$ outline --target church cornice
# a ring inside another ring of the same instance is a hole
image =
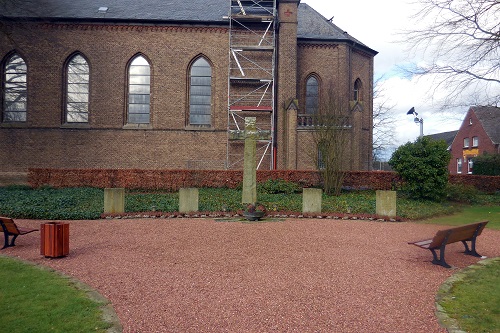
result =
[[[46,29],[69,30],[94,31],[134,31],[167,32],[165,31],[174,32],[190,32],[213,33],[227,33],[229,29],[222,27],[214,27],[192,26],[173,26],[151,25],[123,24],[99,24],[77,23],[43,23],[42,28]]]
[[[298,43],[298,47],[302,48],[319,49],[333,49],[338,47],[338,44],[322,43]]]

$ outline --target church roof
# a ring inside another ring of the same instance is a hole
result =
[[[93,0],[9,0],[0,2],[0,18],[23,18],[56,21],[78,21],[121,22],[128,21],[136,23],[164,24],[173,22],[191,24],[227,25],[229,21],[225,18],[229,13],[229,0]],[[347,42],[364,49],[373,55],[377,53],[348,34],[305,3],[300,3],[298,13],[298,39],[305,41],[322,41]]]
[[[299,39],[315,41],[328,41],[347,42],[358,46],[375,55],[377,52],[371,49],[350,35],[344,30],[340,28],[304,2],[299,5],[298,18],[298,35]]]
[[[63,19],[70,20],[97,20],[102,21],[123,20],[158,22],[173,21],[206,22],[225,22],[223,16],[227,16],[229,6],[227,0],[192,0],[188,1],[182,0],[11,0],[0,3],[0,12],[9,17],[18,17],[35,18],[59,20]],[[108,8],[104,13],[98,9]]]

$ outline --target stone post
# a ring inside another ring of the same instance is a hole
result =
[[[199,190],[196,188],[179,188],[179,213],[197,212],[199,208]]]
[[[396,215],[396,191],[376,190],[376,214],[382,216],[395,217]]]
[[[243,185],[242,196],[242,203],[245,204],[254,203],[257,201],[256,180],[256,137],[257,133],[256,124],[256,117],[245,117],[245,132],[244,155]]]
[[[105,188],[104,193],[104,213],[125,213],[125,188]]]
[[[321,213],[322,207],[322,191],[321,189],[311,188],[304,188],[303,191],[303,205],[302,212],[305,213]]]

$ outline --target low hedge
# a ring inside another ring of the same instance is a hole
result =
[[[121,187],[131,189],[139,189],[177,191],[182,187],[237,188],[241,186],[243,174],[242,170],[150,170],[126,169],[38,169],[29,169],[28,180],[31,187],[51,186],[56,188],[73,187],[93,187],[100,188]],[[351,189],[361,189],[384,190],[396,189],[401,187],[401,180],[395,172],[383,171],[347,171],[343,187]],[[283,180],[295,183],[301,187],[321,187],[321,174],[317,171],[291,170],[258,170],[257,175],[257,181],[262,184],[268,180]],[[500,176],[456,175],[449,175],[449,183],[471,186],[485,193],[494,193],[500,190]]]

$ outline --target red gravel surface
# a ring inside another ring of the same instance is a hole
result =
[[[434,297],[441,283],[458,270],[474,263],[480,259],[463,255],[461,242],[447,246],[446,260],[455,268],[447,269],[431,264],[431,252],[406,243],[430,237],[441,227],[433,225],[316,219],[288,219],[278,222],[243,223],[202,219],[126,219],[122,220],[70,221],[70,255],[57,259],[43,258],[39,253],[39,234],[33,233],[18,238],[16,247],[5,249],[2,253],[51,267],[87,283],[111,301],[126,332],[411,332],[446,332],[439,324],[435,315]],[[486,229],[478,239],[477,250],[484,256],[495,257],[500,255],[500,231]],[[42,221],[16,220],[20,226],[37,227]]]

